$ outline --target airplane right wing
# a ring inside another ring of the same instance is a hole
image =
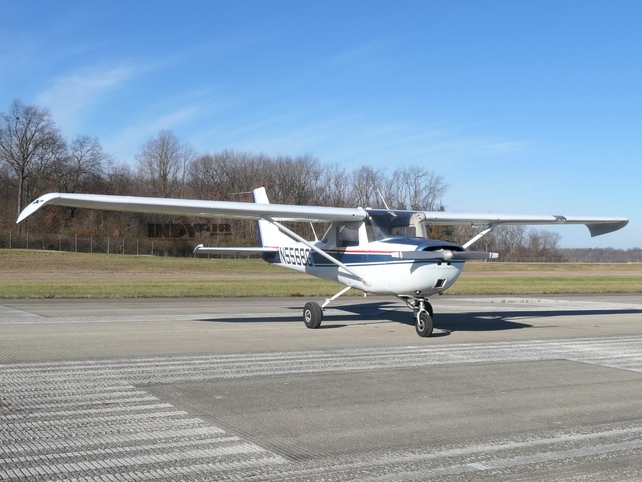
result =
[[[198,216],[212,218],[223,217],[230,218],[263,219],[269,217],[277,221],[330,222],[341,222],[360,221],[367,217],[366,210],[359,208],[347,208],[237,202],[179,199],[127,196],[65,193],[49,193],[40,197],[27,206],[18,217],[18,223],[45,205],[56,205],[73,207],[158,214]]]

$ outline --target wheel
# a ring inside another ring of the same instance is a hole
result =
[[[303,312],[303,316],[306,327],[312,329],[316,329],[320,327],[323,317],[323,312],[319,304],[315,302],[308,302],[305,306]]]
[[[427,301],[425,301],[424,305],[429,314],[431,318],[434,318],[433,312],[433,308],[431,304]]]
[[[416,330],[417,334],[421,337],[429,337],[433,330],[433,322],[431,317],[428,311],[422,310],[417,313],[416,319]]]

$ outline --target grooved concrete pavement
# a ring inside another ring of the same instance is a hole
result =
[[[299,318],[304,299],[156,300],[2,300],[0,304],[0,480],[375,480],[640,480],[642,474],[642,300],[638,295],[603,296],[493,297],[441,297],[434,299],[436,336],[424,340],[416,336],[405,306],[392,298],[341,299],[328,311],[321,330],[307,330]]]

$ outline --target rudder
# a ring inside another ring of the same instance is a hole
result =
[[[279,231],[277,227],[262,218],[257,221],[257,230],[259,238],[259,245],[262,247],[276,247],[293,242],[290,238]],[[252,193],[254,202],[260,204],[269,204],[269,200],[264,186],[256,189]]]

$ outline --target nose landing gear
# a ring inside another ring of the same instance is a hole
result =
[[[421,337],[428,337],[432,334],[434,325],[433,324],[433,308],[426,298],[421,298],[401,297],[406,303],[408,307],[412,310],[415,321],[415,326],[417,334]]]
[[[427,337],[431,335],[433,330],[433,322],[432,317],[429,311],[420,309],[415,315],[415,319],[416,321],[415,326],[417,334],[421,337]]]

